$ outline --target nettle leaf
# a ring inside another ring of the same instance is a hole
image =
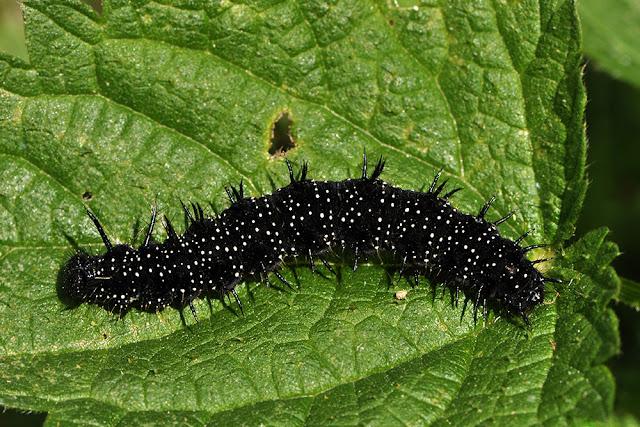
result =
[[[23,3],[30,62],[0,57],[0,377],[0,405],[49,413],[48,423],[141,424],[357,424],[479,423],[520,424],[605,420],[612,408],[613,380],[601,363],[617,351],[616,318],[606,306],[619,282],[608,264],[618,251],[596,230],[565,249],[585,194],[584,90],[580,76],[581,38],[574,2],[456,2],[348,0],[296,2],[104,1],[102,17],[78,2],[33,0]],[[55,292],[61,268],[77,246],[100,254],[100,238],[83,210],[90,207],[115,241],[139,243],[154,201],[175,224],[183,224],[178,200],[203,202],[211,215],[227,206],[223,186],[243,180],[250,195],[270,193],[288,181],[282,157],[269,155],[274,122],[284,114],[290,121],[294,147],[286,154],[296,167],[309,160],[313,178],[338,180],[358,175],[363,151],[387,159],[386,181],[404,188],[423,189],[441,167],[452,184],[466,188],[453,201],[460,210],[474,213],[494,194],[498,196],[489,217],[495,219],[517,208],[516,218],[501,226],[504,235],[514,238],[533,226],[537,230],[527,241],[554,243],[553,250],[539,250],[534,256],[560,255],[553,263],[540,264],[571,283],[548,289],[546,302],[531,313],[532,329],[511,317],[492,311],[485,326],[434,283],[412,288],[408,279],[398,280],[398,260],[361,262],[357,274],[350,273],[351,254],[330,257],[341,278],[311,273],[305,259],[289,259],[282,272],[298,289],[265,289],[257,277],[237,287],[246,310],[243,317],[234,303],[204,298],[196,302],[200,323],[172,308],[157,314],[132,311],[121,319],[92,304],[68,309]],[[409,290],[405,299],[393,298],[397,290]]]
[[[624,81],[636,87],[640,86],[640,53],[637,42],[638,37],[637,29],[640,24],[640,11],[633,2],[622,2],[604,3],[597,0],[581,0],[579,4],[579,12],[584,33],[584,49],[586,54],[596,62],[598,67],[605,70],[616,78]]]

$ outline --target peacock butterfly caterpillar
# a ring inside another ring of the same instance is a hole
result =
[[[544,300],[544,282],[564,283],[543,275],[534,265],[547,259],[531,261],[525,256],[529,250],[547,245],[519,246],[530,231],[514,241],[502,237],[497,227],[512,216],[513,212],[494,222],[486,221],[485,215],[495,198],[491,198],[476,215],[461,213],[447,201],[459,188],[442,195],[446,182],[438,184],[442,171],[438,172],[427,192],[407,190],[392,186],[380,179],[385,163],[381,158],[371,176],[367,176],[366,153],[361,178],[338,181],[318,181],[307,178],[307,164],[303,164],[300,179],[295,179],[290,162],[286,158],[291,183],[271,194],[260,197],[244,197],[242,185],[226,189],[232,205],[215,218],[206,217],[198,204],[182,205],[191,223],[183,235],[178,235],[168,218],[163,218],[168,238],[162,243],[153,242],[150,238],[158,217],[155,207],[143,244],[137,249],[125,244],[113,245],[96,217],[87,210],[107,249],[105,255],[91,255],[81,251],[71,257],[64,268],[61,289],[64,296],[76,303],[91,302],[117,312],[125,312],[132,308],[156,312],[168,306],[190,307],[197,321],[193,300],[203,294],[214,290],[233,295],[242,310],[235,288],[246,275],[264,275],[268,286],[268,274],[273,273],[284,283],[290,285],[277,269],[286,256],[308,256],[313,272],[316,258],[335,274],[323,255],[335,245],[354,250],[354,272],[360,257],[379,251],[390,251],[401,259],[400,277],[407,267],[412,267],[416,286],[421,273],[436,271],[445,286],[454,286],[456,302],[461,290],[475,295],[474,314],[481,302],[484,318],[488,302],[496,302],[508,312],[519,316],[530,326],[527,313]]]

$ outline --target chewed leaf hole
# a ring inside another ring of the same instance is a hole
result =
[[[270,156],[279,156],[284,154],[297,146],[292,136],[291,128],[293,123],[290,113],[288,111],[284,111],[273,124],[271,131],[271,137],[269,151]]]

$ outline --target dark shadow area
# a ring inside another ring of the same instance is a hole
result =
[[[621,255],[612,262],[619,276],[640,281],[640,246],[637,242],[640,238],[640,162],[640,145],[637,140],[640,132],[640,90],[599,71],[594,64],[588,64],[585,75],[588,99],[586,110],[587,134],[589,143],[588,158],[588,169],[589,187],[584,204],[582,214],[577,224],[576,236],[581,236],[596,228],[605,226],[611,230],[608,239],[619,245]],[[607,363],[616,381],[616,401],[613,409],[619,414],[630,414],[640,418],[640,408],[637,404],[637,397],[640,393],[640,366],[637,361],[640,350],[640,313],[622,304],[617,304],[613,307],[620,321],[621,354]]]
[[[0,406],[0,425],[7,427],[29,427],[42,426],[44,423],[48,413],[30,412],[26,412]]]

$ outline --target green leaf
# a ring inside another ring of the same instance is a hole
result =
[[[24,41],[23,29],[21,23],[20,9],[18,3],[3,2],[0,8],[0,52],[6,52],[25,59],[28,57]]]
[[[595,60],[598,65],[612,75],[639,88],[640,84],[640,50],[637,42],[640,37],[640,10],[637,3],[631,0],[623,0],[612,2],[604,2],[597,0],[582,0],[578,2],[581,21],[584,34],[584,48],[587,55]]]
[[[49,413],[50,424],[313,424],[522,423],[603,421],[612,411],[613,382],[603,363],[618,347],[616,319],[607,308],[618,279],[607,265],[618,250],[595,231],[562,252],[563,242],[570,237],[585,193],[584,91],[580,73],[580,31],[574,2],[499,4],[492,2],[391,2],[358,0],[301,2],[104,1],[102,17],[76,1],[33,0],[23,4],[30,63],[0,56],[0,349],[0,405]],[[210,202],[209,213],[225,208],[224,186],[243,180],[251,196],[266,194],[287,183],[283,157],[268,154],[273,123],[286,111],[291,120],[296,147],[286,154],[297,167],[308,159],[313,178],[340,180],[360,173],[362,151],[388,159],[384,178],[395,185],[419,191],[441,166],[451,183],[465,188],[453,203],[464,212],[476,212],[493,194],[499,195],[490,216],[496,219],[517,207],[517,217],[502,226],[503,234],[514,239],[534,225],[538,229],[527,241],[555,243],[556,251],[539,251],[533,256],[560,255],[547,269],[572,283],[548,289],[546,302],[531,313],[531,330],[512,317],[492,311],[485,325],[474,322],[472,308],[457,307],[432,283],[412,289],[407,279],[398,280],[398,260],[361,262],[356,274],[351,273],[352,254],[330,259],[341,277],[337,280],[322,269],[313,277],[305,259],[288,259],[282,273],[298,288],[265,290],[257,278],[238,286],[246,316],[227,301],[200,299],[196,304],[200,324],[172,308],[156,314],[133,311],[121,319],[92,304],[69,309],[56,296],[57,277],[76,244],[98,254],[105,250],[84,209],[89,206],[115,241],[139,242],[154,200],[175,224],[183,222],[178,200]],[[409,290],[406,299],[393,298],[396,290]]]
[[[624,278],[620,278],[620,287],[619,292],[616,296],[616,300],[626,304],[637,309],[640,309],[640,283],[634,281],[630,279]]]

